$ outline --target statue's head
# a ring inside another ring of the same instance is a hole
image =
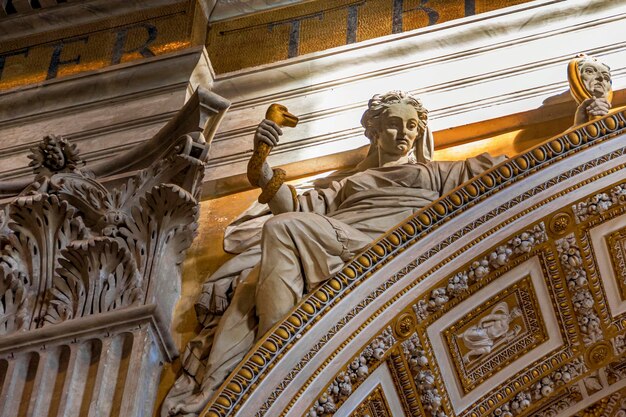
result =
[[[514,307],[511,311],[510,315],[511,319],[512,319],[523,316],[522,311],[519,307]]]
[[[611,102],[612,98],[611,79],[610,68],[593,57],[582,54],[571,60],[568,69],[568,78],[570,85],[570,91],[579,104],[583,101],[590,98],[604,98]]]
[[[400,157],[413,153],[417,162],[426,162],[432,159],[433,148],[431,135],[427,127],[427,111],[419,100],[407,93],[400,91],[393,91],[380,95],[374,95],[368,104],[368,108],[362,116],[361,123],[365,130],[365,135],[370,140],[371,148],[375,148],[380,152]]]

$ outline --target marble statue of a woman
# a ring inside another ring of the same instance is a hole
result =
[[[259,228],[261,221],[252,220],[260,211],[248,213],[239,224],[242,236],[249,236],[248,241],[240,237],[237,244],[240,254],[210,277],[197,310],[205,329],[189,346],[184,358],[185,371],[170,392],[163,406],[163,415],[194,415],[200,412],[223,380],[259,338],[290,311],[303,296],[342,268],[344,264],[380,235],[459,185],[503,160],[484,154],[463,161],[449,162],[431,161],[434,150],[432,136],[427,125],[427,111],[419,100],[404,92],[393,91],[371,99],[361,121],[371,145],[367,158],[342,178],[338,176],[324,188],[314,188],[295,197],[286,185],[279,186],[268,205],[273,215]],[[277,146],[282,129],[270,120],[265,120],[258,126],[254,139],[255,150],[264,145]],[[238,282],[228,306],[221,317],[210,314],[224,309],[226,295],[216,304],[217,281],[224,288]],[[266,163],[261,172],[260,185],[266,185],[272,178],[272,170]]]

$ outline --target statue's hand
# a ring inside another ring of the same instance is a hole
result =
[[[578,106],[575,117],[574,125],[579,125],[585,123],[589,121],[595,117],[600,117],[606,115],[610,110],[610,105],[608,101],[604,98],[591,98],[584,101]]]
[[[279,141],[279,137],[282,135],[282,131],[279,125],[272,121],[268,119],[264,119],[258,126],[255,133],[254,138],[254,150],[256,151],[261,143],[267,144],[271,148],[277,145]]]

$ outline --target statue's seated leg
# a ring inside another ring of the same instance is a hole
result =
[[[314,213],[293,212],[276,216],[266,222],[264,226],[261,241],[262,253],[260,273],[256,296],[257,314],[259,318],[258,338],[262,335],[287,314],[301,298],[305,289],[310,291],[331,275],[339,271],[344,264],[372,241],[369,236],[342,222]]]
[[[214,385],[213,389],[217,388],[232,369],[238,364],[254,343],[257,324],[255,309],[255,295],[259,274],[259,266],[256,266],[249,274],[244,281],[239,284],[236,289],[230,304],[219,323],[216,332],[212,349],[207,362],[203,386]],[[214,379],[214,383],[209,382]]]
[[[256,266],[249,274],[244,281],[237,286],[231,302],[220,320],[214,335],[213,345],[205,367],[202,383],[199,392],[189,398],[181,398],[179,402],[170,406],[168,415],[194,415],[200,412],[208,402],[213,393],[241,360],[254,344],[257,322],[255,311],[255,295],[259,272],[259,266]]]

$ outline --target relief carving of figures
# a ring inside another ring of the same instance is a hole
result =
[[[511,327],[513,320],[522,315],[521,309],[515,307],[511,310],[506,302],[501,302],[495,306],[489,314],[480,319],[478,323],[470,327],[456,337],[463,340],[465,347],[470,351],[463,356],[463,361],[467,364],[471,362],[473,357],[477,358],[490,353],[494,349],[503,344],[510,342],[521,332],[522,328],[520,325],[516,324]]]
[[[215,390],[257,340],[288,313],[304,295],[317,287],[380,235],[464,182],[504,160],[484,154],[464,161],[448,162],[432,161],[434,146],[428,123],[427,111],[418,99],[404,92],[393,91],[372,97],[361,121],[371,146],[366,158],[353,169],[337,173],[306,192],[298,194],[293,188],[283,184],[285,173],[279,169],[272,169],[265,158],[279,142],[284,126],[295,126],[295,119],[282,107],[280,117],[266,119],[259,124],[254,137],[254,155],[247,172],[251,183],[264,189],[259,201],[268,201],[267,205],[255,205],[226,229],[224,247],[229,252],[238,254],[207,279],[195,308],[203,330],[188,346],[183,359],[184,372],[173,387],[163,405],[162,415],[194,415],[202,410]]]

